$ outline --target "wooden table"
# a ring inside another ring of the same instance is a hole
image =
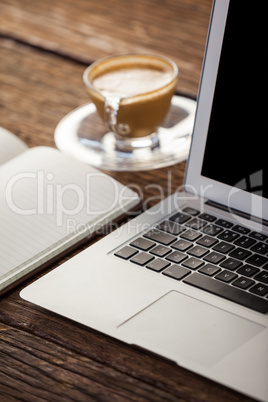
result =
[[[194,97],[197,93],[208,26],[212,0],[137,0],[132,2],[124,0],[1,0],[0,7],[0,124],[16,134],[30,146],[44,145],[55,146],[53,137],[55,127],[61,118],[75,108],[89,101],[82,82],[82,74],[86,65],[101,57],[118,53],[141,52],[161,53],[174,59],[180,68],[179,92]],[[48,312],[20,299],[19,290],[31,281],[29,279],[0,299],[0,401],[88,401],[92,400],[109,401],[233,401],[246,400],[241,395],[179,367],[164,359],[132,348],[123,343]],[[157,182],[163,189],[162,198],[177,189],[182,183],[185,166],[185,162],[169,168],[133,173],[111,173],[124,184],[134,183],[142,187],[146,206],[150,206],[159,200],[159,194],[150,184]],[[44,272],[54,268],[58,264],[51,264]],[[72,253],[68,257],[80,251],[82,247]]]

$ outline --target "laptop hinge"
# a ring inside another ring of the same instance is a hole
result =
[[[246,219],[254,221],[263,225],[268,226],[268,221],[264,219],[261,219],[259,218],[246,213],[233,208],[228,207],[222,204],[209,200],[208,200],[204,203],[206,204],[213,207],[217,208],[230,213],[237,215]]]

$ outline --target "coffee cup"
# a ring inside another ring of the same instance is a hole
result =
[[[132,54],[128,55],[119,55],[102,59],[90,65],[85,71],[83,77],[86,88],[90,98],[94,104],[98,113],[114,136],[117,150],[130,152],[138,148],[148,147],[153,148],[159,145],[157,131],[168,111],[172,97],[175,91],[178,77],[178,68],[173,61],[163,56],[140,54]]]

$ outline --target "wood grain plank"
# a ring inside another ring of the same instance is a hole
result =
[[[65,1],[59,0],[34,1],[28,0],[2,0],[0,6],[0,34],[18,39],[42,48],[48,49],[57,53],[70,56],[87,64],[99,58],[114,54],[136,52],[147,52],[160,53],[173,58],[177,63],[180,69],[181,83],[181,89],[196,94],[199,80],[209,18],[212,4],[212,0],[200,0],[196,2],[185,0],[176,1],[172,0],[138,0],[130,3],[123,0],[103,0],[99,2],[92,0]]]
[[[51,401],[71,400],[76,401],[86,400],[120,401],[126,398],[130,401],[159,401],[163,400],[176,401],[175,397],[167,391],[160,390],[140,379],[135,379],[127,374],[112,368],[105,364],[94,361],[88,357],[54,344],[41,338],[37,342],[35,337],[23,331],[9,327],[1,324],[0,335],[0,390],[2,385],[5,387],[5,393],[23,400],[27,395],[27,400],[36,400],[40,398]],[[13,379],[11,386],[9,376]]]
[[[1,125],[13,132],[21,138],[30,146],[45,145],[54,146],[54,130],[57,124],[62,117],[69,112],[80,105],[88,102],[88,98],[85,91],[82,80],[83,66],[60,57],[56,57],[52,54],[39,51],[25,45],[18,44],[12,40],[0,39],[0,50],[1,54],[0,73],[0,117]]]

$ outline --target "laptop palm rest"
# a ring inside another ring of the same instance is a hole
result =
[[[144,347],[148,349],[159,353],[164,351],[167,358],[170,354],[170,357],[180,363],[180,359],[186,359],[205,366],[212,366],[227,355],[259,333],[265,327],[208,304],[200,301],[176,291],[171,291],[159,299],[118,326],[118,331],[132,334],[136,345]]]

